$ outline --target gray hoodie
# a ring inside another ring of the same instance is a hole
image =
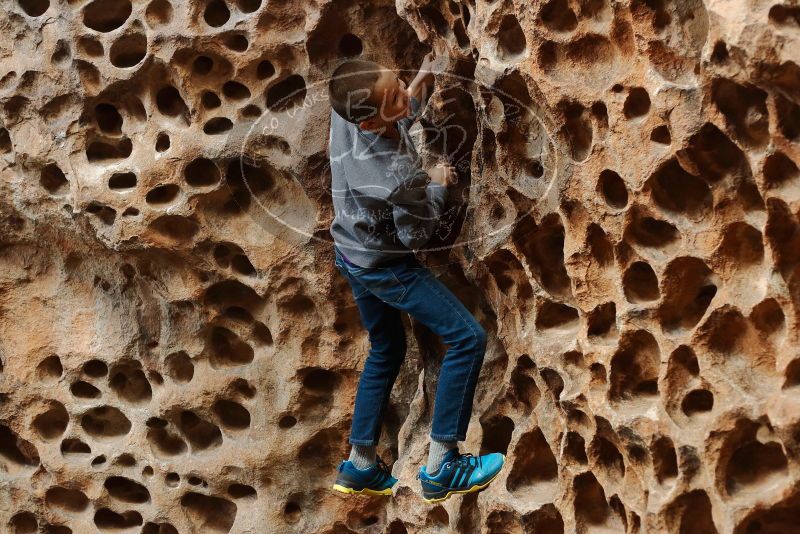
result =
[[[330,229],[335,245],[350,262],[361,267],[374,267],[409,256],[428,242],[436,228],[445,203],[447,192],[446,187],[431,181],[420,165],[421,161],[408,130],[419,115],[420,104],[415,97],[410,97],[411,115],[396,122],[400,140],[390,139],[371,132],[362,130],[355,124],[348,122],[331,109],[330,142],[331,190],[335,215]]]

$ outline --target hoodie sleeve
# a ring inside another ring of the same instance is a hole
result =
[[[409,100],[409,104],[410,112],[409,116],[399,120],[404,123],[407,129],[410,129],[414,122],[419,119],[420,113],[420,103],[416,97],[411,96]]]
[[[420,170],[411,178],[404,181],[391,192],[387,199],[392,207],[393,217],[398,237],[405,246],[412,250],[416,250],[425,245],[433,235],[438,225],[447,197],[447,187],[430,181],[428,174]]]

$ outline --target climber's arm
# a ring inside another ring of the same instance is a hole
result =
[[[420,108],[424,108],[428,98],[430,96],[435,79],[434,73],[432,69],[435,54],[431,52],[425,55],[425,56],[417,74],[407,88],[408,95],[416,98],[420,104]]]

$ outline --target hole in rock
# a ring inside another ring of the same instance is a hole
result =
[[[605,336],[616,332],[616,306],[614,302],[608,302],[597,306],[588,314],[587,321],[587,335],[591,337],[594,336]]]
[[[604,490],[595,477],[591,472],[585,472],[575,478],[573,482],[575,518],[579,531],[588,531],[592,525],[611,527],[611,510],[606,500]]]
[[[42,168],[39,182],[42,187],[52,195],[62,195],[66,193],[69,187],[68,181],[64,174],[58,166],[51,163]]]
[[[541,394],[533,378],[528,375],[527,371],[535,367],[532,361],[527,355],[522,355],[519,359],[516,366],[511,375],[511,385],[512,391],[517,400],[525,406],[527,412],[537,405]]]
[[[621,480],[625,474],[625,466],[623,458],[616,446],[608,440],[602,437],[596,437],[590,445],[590,455],[592,459],[600,468],[602,472],[612,480]]]
[[[44,14],[48,9],[50,5],[49,0],[18,0],[19,4],[22,9],[28,16],[33,17],[38,17]]]
[[[285,504],[283,511],[284,520],[288,523],[293,524],[299,521],[302,514],[302,510],[299,504],[292,501],[290,501]]]
[[[789,25],[800,26],[800,6],[795,6],[784,4],[776,4],[771,7],[768,16],[769,20],[774,23],[780,25]]]
[[[150,384],[142,370],[125,365],[121,365],[114,368],[109,375],[109,386],[120,398],[128,402],[135,403],[148,403],[152,397],[152,389]]]
[[[626,270],[623,276],[623,288],[627,301],[635,304],[655,301],[660,298],[660,293],[658,285],[658,280],[654,271],[648,263],[641,261],[637,261],[630,265]]]
[[[132,5],[130,0],[94,0],[83,9],[83,21],[84,25],[96,31],[105,33],[115,30],[124,24],[131,14],[132,10]]]
[[[261,6],[262,0],[235,0],[236,8],[243,13],[252,13],[258,10]]]
[[[661,484],[665,484],[677,478],[678,474],[678,468],[677,457],[672,440],[668,437],[662,436],[654,442],[651,450],[652,452],[654,469],[657,479]]]
[[[497,40],[498,51],[501,59],[505,61],[513,60],[525,53],[527,43],[525,35],[518,21],[517,17],[511,14],[505,14],[501,20],[497,36]]]
[[[714,401],[713,393],[705,389],[696,389],[689,392],[684,398],[681,404],[681,409],[687,416],[691,417],[696,414],[708,412],[713,409]]]
[[[187,183],[194,187],[202,187],[216,184],[220,179],[220,170],[212,160],[205,158],[197,158],[187,165],[184,171],[184,177]]]
[[[176,117],[180,115],[188,115],[188,109],[178,90],[172,86],[165,86],[158,91],[156,95],[156,105],[159,111],[164,115],[172,117]]]
[[[549,0],[543,7],[540,13],[540,17],[545,27],[554,31],[567,32],[573,31],[577,26],[577,17],[570,7],[567,0]]]
[[[762,332],[769,335],[783,329],[785,322],[785,316],[781,307],[774,298],[768,298],[763,301],[754,307],[750,315],[750,318],[756,328]]]
[[[201,418],[189,410],[183,410],[180,415],[178,426],[191,445],[193,451],[198,450],[204,450],[222,445],[222,435],[220,429],[212,423]]]
[[[538,310],[536,317],[536,327],[541,330],[551,329],[568,330],[577,328],[579,318],[577,309],[562,303],[551,301],[544,301]]]
[[[241,100],[249,98],[251,94],[248,88],[244,85],[235,81],[228,81],[223,85],[222,90],[223,94],[228,98],[232,100]]]
[[[214,63],[213,59],[209,57],[204,55],[200,55],[193,61],[192,66],[192,70],[194,74],[201,75],[206,75],[210,73],[213,69]]]
[[[578,432],[568,432],[567,437],[567,442],[564,451],[566,457],[582,465],[588,464],[588,460],[585,449],[585,440]]]
[[[717,291],[717,287],[712,280],[712,272],[701,259],[689,257],[682,257],[672,261],[667,267],[663,276],[664,297],[659,313],[662,325],[668,330],[675,330],[680,328],[689,329],[695,326],[705,313]]]
[[[94,359],[85,363],[82,370],[85,375],[95,378],[99,378],[107,375],[108,371],[108,367],[106,363],[100,360]]]
[[[165,184],[153,188],[147,193],[145,199],[147,203],[156,205],[170,203],[178,196],[180,189],[176,184]]]
[[[673,243],[679,239],[680,235],[676,227],[668,222],[645,215],[636,209],[626,229],[626,233],[631,240],[636,243],[643,246],[653,248],[663,248]]]
[[[792,141],[800,141],[800,105],[792,102],[781,95],[775,95],[775,102],[778,126],[784,137]]]
[[[728,261],[731,266],[742,266],[756,264],[762,261],[764,254],[764,249],[762,236],[761,232],[744,222],[736,222],[726,228],[722,241],[718,249],[720,256]]]
[[[581,104],[573,102],[571,103],[562,104],[563,109],[564,123],[562,131],[568,142],[572,158],[576,161],[581,162],[586,160],[589,156],[592,148],[593,134],[591,123],[586,116],[585,109]]]
[[[273,85],[268,89],[267,94],[266,107],[272,111],[283,111],[299,104],[305,99],[306,93],[306,84],[304,78],[298,74],[294,74]]]
[[[129,433],[132,425],[130,421],[123,412],[112,406],[104,405],[89,409],[80,417],[80,423],[83,429],[91,436],[97,439],[106,439],[119,437]]]
[[[11,151],[13,147],[9,132],[6,128],[0,127],[0,153],[7,153]]]
[[[257,497],[257,493],[254,487],[248,485],[235,483],[230,485],[227,490],[229,495],[234,498],[238,499],[250,497]]]
[[[70,489],[60,486],[55,486],[47,489],[45,496],[45,501],[48,507],[60,509],[66,512],[72,512],[79,513],[87,509],[90,502],[88,497],[81,491],[77,489]]]
[[[186,383],[192,380],[194,372],[194,365],[190,356],[184,351],[178,351],[167,356],[165,360],[167,368],[167,373],[175,382],[182,383]]]
[[[86,208],[87,212],[94,215],[102,222],[107,225],[111,225],[114,223],[116,216],[116,211],[112,208],[105,206],[94,201],[92,201]]]
[[[291,415],[285,415],[280,418],[278,422],[278,426],[283,429],[287,429],[293,427],[297,423],[297,419]]]
[[[242,52],[246,51],[249,45],[249,42],[246,36],[242,34],[233,34],[226,37],[224,41],[226,47],[234,51],[238,52]]]
[[[654,202],[665,211],[676,213],[682,213],[695,218],[703,215],[712,208],[712,196],[709,188],[705,181],[685,171],[675,158],[660,166],[646,182],[645,187],[650,190]]]
[[[630,89],[629,93],[625,101],[623,108],[623,112],[626,118],[631,119],[644,116],[648,113],[651,105],[651,101],[647,92],[644,88],[639,87],[635,87]]]
[[[92,163],[121,159],[125,159],[131,155],[133,146],[131,140],[127,138],[123,138],[118,140],[109,139],[105,140],[96,140],[91,142],[86,149],[86,156],[88,161]]]
[[[69,438],[63,440],[60,447],[60,451],[65,456],[91,454],[91,448],[87,444],[76,438]]]
[[[556,479],[558,472],[558,468],[556,460],[549,445],[540,429],[537,428],[522,435],[515,450],[525,453],[516,455],[512,468],[507,480],[507,489],[512,492],[519,491],[538,483],[551,481]]]
[[[213,534],[225,534],[230,532],[236,518],[237,510],[237,505],[228,499],[192,492],[184,494],[180,501],[190,521],[194,526],[194,530],[206,532]]]
[[[502,415],[496,415],[486,420],[481,420],[481,426],[483,433],[483,438],[479,455],[494,452],[500,452],[507,454],[509,445],[515,426],[513,421],[509,417]]]
[[[77,41],[78,50],[89,57],[98,57],[104,55],[104,49],[102,44],[95,38],[91,36],[83,36]]]
[[[219,97],[214,93],[210,91],[205,91],[201,98],[201,102],[204,108],[209,109],[214,109],[221,106],[221,101]]]
[[[743,491],[750,491],[757,492],[762,488],[766,488],[773,479],[785,477],[787,467],[787,460],[780,444],[774,441],[763,443],[753,440],[740,445],[733,454],[728,462],[725,477],[726,489],[731,496]]]
[[[529,267],[544,289],[553,295],[566,296],[571,295],[571,282],[565,268],[563,251],[564,247],[565,231],[558,215],[550,214],[543,219],[540,226],[536,225],[532,217],[527,216],[519,220],[512,234],[512,239],[524,255]]]
[[[220,326],[216,326],[212,328],[209,340],[211,355],[211,362],[213,369],[236,366],[248,364],[253,361],[254,355],[252,347],[242,340],[234,333],[226,328]]]
[[[163,458],[167,458],[180,455],[186,453],[188,448],[184,440],[177,435],[168,431],[165,427],[168,423],[162,419],[152,418],[147,421],[148,430],[146,437],[152,451],[156,457]]]
[[[204,124],[203,129],[204,133],[208,135],[217,135],[222,134],[232,129],[233,125],[232,121],[226,117],[216,117],[209,120]]]
[[[88,399],[95,398],[99,398],[101,394],[100,390],[90,383],[80,380],[79,380],[70,385],[70,390],[73,395],[78,398],[84,398]]]
[[[115,41],[112,45],[109,52],[109,58],[113,66],[120,68],[130,68],[140,63],[145,57],[147,53],[147,40],[145,35],[140,33],[133,33],[131,34],[122,36]]]
[[[172,241],[177,242],[190,241],[196,235],[200,228],[198,224],[191,219],[177,215],[163,215],[154,220],[149,226],[155,233]]]
[[[660,363],[660,351],[657,343],[653,335],[643,329],[623,334],[617,351],[612,358],[611,363],[609,390],[609,399],[616,401],[629,400],[644,397],[650,397],[658,394],[658,379]]]
[[[121,128],[123,124],[123,119],[117,110],[115,106],[107,103],[102,103],[95,106],[94,111],[95,119],[101,131],[110,134],[117,134],[121,133]]]
[[[230,11],[225,2],[221,0],[213,0],[206,5],[203,16],[206,23],[212,27],[219,27],[224,25],[230,18]]]
[[[797,165],[789,158],[781,152],[776,152],[767,157],[764,164],[763,171],[766,186],[768,189],[779,187],[791,181],[796,180],[800,177],[800,172]]]
[[[36,377],[43,382],[48,382],[58,380],[64,371],[64,368],[61,364],[61,358],[60,358],[54,354],[49,356],[40,362],[36,367]]]
[[[613,246],[604,230],[598,225],[593,223],[588,227],[587,234],[587,242],[592,257],[602,266],[610,265],[614,259],[614,253]]]
[[[224,428],[240,430],[249,428],[251,419],[250,412],[242,405],[234,401],[220,399],[214,403],[213,410]]]
[[[57,401],[51,401],[48,410],[36,416],[33,421],[33,426],[39,436],[45,440],[50,440],[58,438],[64,433],[69,422],[69,415],[64,405]]]
[[[544,368],[539,372],[542,378],[553,395],[556,400],[558,400],[564,388],[564,382],[558,372],[549,368]]]
[[[145,12],[145,17],[147,22],[150,27],[156,27],[171,22],[173,14],[173,8],[171,4],[168,0],[153,0],[148,5]]]
[[[156,151],[160,153],[164,152],[170,148],[170,138],[168,134],[164,133],[159,133],[157,137],[155,147]]]
[[[432,5],[424,5],[419,11],[421,18],[427,23],[433,26],[439,35],[446,35],[449,31],[449,26],[447,21],[439,10]]]
[[[769,136],[768,125],[768,114],[766,106],[766,92],[754,86],[744,86],[720,77],[712,82],[712,99],[738,137],[746,143],[758,146],[766,142]]]
[[[113,174],[109,179],[108,185],[111,190],[123,190],[135,188],[137,184],[137,176],[132,172],[119,172]]]
[[[729,56],[727,45],[724,41],[717,41],[714,45],[711,56],[711,61],[715,63],[719,64],[723,63],[728,60]]]
[[[607,204],[612,207],[618,209],[624,208],[628,202],[628,194],[625,183],[618,173],[607,169],[601,172],[598,182],[597,189],[602,195]]]
[[[7,426],[0,424],[0,458],[4,459],[5,469],[9,472],[15,472],[21,467],[34,467],[40,465],[40,458],[37,450],[34,445],[16,434]]]
[[[340,38],[338,47],[340,54],[344,57],[351,57],[360,55],[363,50],[362,40],[357,36],[351,33],[347,33]]]
[[[120,476],[111,476],[105,480],[104,485],[109,494],[116,499],[123,502],[135,504],[150,503],[150,494],[147,488],[143,485],[133,480]]]
[[[262,60],[258,65],[256,75],[259,80],[263,80],[271,77],[276,73],[275,68],[273,64],[268,60]]]
[[[671,142],[671,136],[669,128],[665,125],[661,125],[653,129],[651,133],[650,139],[654,142],[661,144],[669,145]]]

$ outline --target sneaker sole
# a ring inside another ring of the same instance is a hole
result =
[[[337,484],[332,485],[332,489],[345,494],[358,495],[392,495],[392,491],[391,487],[383,490],[373,490],[368,488],[364,488],[360,490],[356,490],[352,488],[347,487]]]
[[[460,494],[466,494],[479,491],[487,487],[500,473],[505,465],[505,457],[504,455],[502,467],[488,480],[485,483],[476,485],[464,490],[456,490],[448,491],[446,495],[442,497],[429,499],[423,496],[423,500],[427,503],[436,503],[444,501],[448,499],[453,495]]]

